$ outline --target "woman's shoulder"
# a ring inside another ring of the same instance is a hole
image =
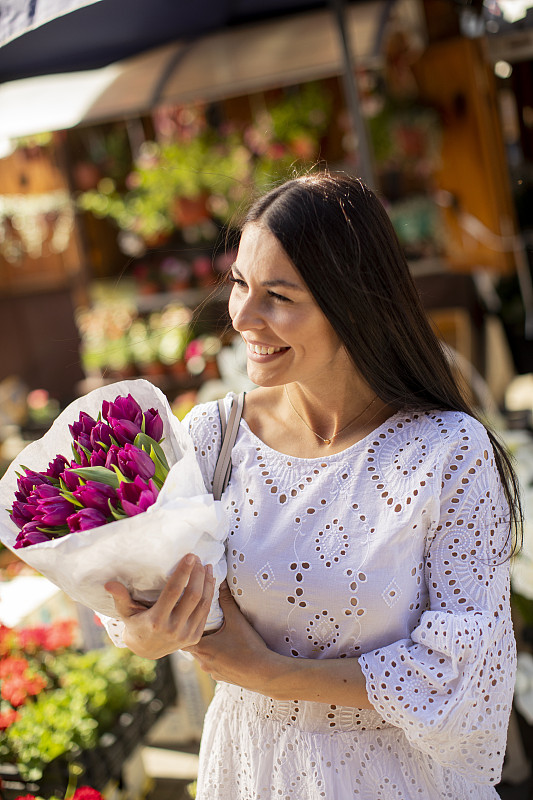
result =
[[[403,411],[391,418],[390,432],[395,434],[401,432],[411,438],[417,437],[426,440],[425,444],[436,453],[446,454],[461,449],[466,454],[470,452],[472,456],[486,449],[491,450],[491,444],[487,429],[479,420],[466,412],[453,410],[437,410],[422,410]]]
[[[477,419],[468,413],[457,410],[418,410],[405,410],[394,416],[396,424],[400,426],[406,425],[413,429],[429,429],[437,431],[444,441],[466,435],[480,437],[486,436],[487,432],[485,426]]]
[[[212,400],[195,405],[183,419],[183,423],[192,435],[203,430],[207,432],[220,434],[220,421],[219,400]],[[232,402],[237,395],[233,392],[229,392],[221,399],[222,401],[227,416]]]
[[[215,467],[220,450],[221,442],[221,423],[217,399],[195,405],[182,421],[193,441],[197,460],[200,467],[207,491],[211,491]],[[227,417],[234,394],[230,392],[222,399],[225,407]]]

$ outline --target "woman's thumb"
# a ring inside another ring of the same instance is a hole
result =
[[[223,608],[227,608],[235,603],[231,592],[225,579],[220,585],[219,592],[219,600],[220,604]]]
[[[103,586],[108,593],[113,598],[117,612],[122,616],[127,615],[129,610],[131,613],[131,598],[127,589],[120,583],[116,581],[110,581]]]

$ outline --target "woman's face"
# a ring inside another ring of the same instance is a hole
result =
[[[318,306],[300,275],[274,235],[265,227],[254,223],[246,225],[243,231],[237,257],[231,271],[232,289],[229,304],[229,311],[234,329],[241,334],[247,345],[247,368],[250,379],[258,386],[274,386],[298,381],[311,387],[324,388],[324,381],[330,386],[340,368],[353,374],[353,366],[339,338]]]

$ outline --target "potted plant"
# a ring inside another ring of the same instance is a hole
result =
[[[225,121],[212,123],[206,106],[198,104],[157,112],[153,118],[159,130],[159,140],[144,142],[128,176],[125,191],[108,175],[94,189],[80,194],[78,200],[79,207],[100,217],[110,217],[121,231],[140,236],[147,247],[155,247],[179,229],[188,241],[212,240],[218,231],[216,225],[231,226],[234,216],[248,196],[289,175],[297,164],[312,165],[319,155],[321,138],[327,128],[330,104],[327,94],[319,82],[285,91],[276,103],[266,106],[246,124]]]
[[[75,649],[73,622],[17,631],[1,626],[0,631],[0,728],[2,732],[0,743],[0,777],[13,786],[38,787],[40,795],[63,793],[68,783],[70,764],[76,763],[90,782],[101,789],[111,777],[118,777],[125,758],[139,742],[148,720],[151,725],[165,706],[175,698],[175,689],[168,663],[140,659],[129,651],[112,647],[82,652]],[[151,707],[147,708],[142,694],[149,690]]]

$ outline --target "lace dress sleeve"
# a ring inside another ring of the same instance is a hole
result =
[[[192,437],[194,442],[198,461],[207,491],[211,492],[216,461],[220,447],[221,432],[220,427],[220,417],[216,403],[208,403],[193,408],[183,420],[183,424]],[[118,647],[126,647],[123,640],[124,624],[121,620],[97,614],[113,644]]]
[[[440,518],[434,521],[427,541],[425,570],[429,597],[429,609],[424,611],[410,639],[401,640],[360,657],[370,700],[385,719],[403,730],[411,745],[431,755],[441,765],[455,770],[480,784],[495,784],[500,778],[513,691],[516,663],[515,641],[510,616],[508,511],[488,436],[480,424],[465,424],[443,463],[441,481]]]

